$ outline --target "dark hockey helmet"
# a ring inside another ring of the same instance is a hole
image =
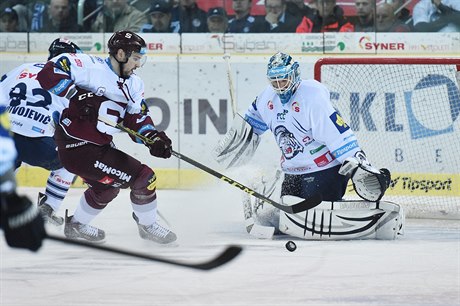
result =
[[[49,55],[48,60],[49,60],[54,57],[63,53],[82,53],[81,49],[74,43],[67,39],[63,38],[58,38],[53,41],[49,47],[48,52],[49,50]]]
[[[132,52],[136,52],[142,54],[142,55],[146,53],[146,44],[143,38],[137,34],[131,31],[126,30],[122,30],[114,33],[109,40],[108,43],[109,55],[115,56],[119,49],[122,49],[126,54],[128,58],[131,56]]]

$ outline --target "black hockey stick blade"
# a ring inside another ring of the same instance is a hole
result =
[[[81,246],[93,249],[132,257],[139,258],[156,262],[159,262],[181,267],[202,270],[211,270],[221,266],[229,262],[239,255],[242,250],[242,246],[227,246],[225,250],[220,254],[212,259],[199,263],[191,263],[173,260],[157,256],[144,254],[120,249],[82,241],[68,239],[51,234],[47,234],[46,238],[54,241],[63,242],[63,243]]]

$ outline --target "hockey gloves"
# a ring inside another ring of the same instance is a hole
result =
[[[170,138],[162,131],[160,132],[156,130],[151,130],[142,135],[152,141],[145,142],[145,144],[149,149],[151,155],[157,157],[166,159],[171,157],[172,153],[172,142]]]
[[[342,165],[339,171],[340,174],[351,177],[352,182],[355,190],[358,195],[365,200],[373,202],[379,201],[383,196],[391,181],[391,175],[388,169],[383,168],[379,170],[370,165],[363,152],[358,152],[356,156],[347,158]]]
[[[1,227],[3,228],[6,241],[10,247],[28,249],[32,251],[36,251],[42,246],[42,240],[46,237],[46,233],[44,225],[44,220],[37,208],[26,196],[19,196],[14,192],[9,194],[1,193]]]

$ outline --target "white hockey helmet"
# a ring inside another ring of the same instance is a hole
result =
[[[283,104],[287,103],[290,99],[296,87],[300,82],[300,73],[299,66],[298,62],[294,61],[290,55],[280,52],[278,52],[270,58],[267,69],[267,77],[271,85],[274,90],[278,95],[280,99]]]

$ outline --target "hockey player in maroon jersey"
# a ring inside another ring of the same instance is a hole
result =
[[[59,123],[55,133],[60,158],[66,169],[82,177],[89,187],[85,192],[73,216],[66,216],[65,233],[66,237],[74,239],[81,238],[91,241],[102,241],[105,237],[104,231],[88,224],[119,194],[120,188],[131,188],[130,197],[133,210],[133,217],[137,224],[141,238],[161,243],[169,243],[177,239],[174,233],[157,222],[156,177],[153,170],[136,159],[112,146],[112,135],[120,131],[104,123],[97,119],[103,117],[124,125],[155,141],[151,144],[144,144],[149,147],[151,155],[162,158],[170,158],[172,142],[165,133],[156,129],[149,114],[144,99],[144,82],[133,72],[145,63],[145,41],[138,35],[130,31],[117,31],[108,41],[109,57],[105,59],[85,54],[62,54],[48,62],[37,77],[42,87],[57,95],[67,98],[68,103],[57,119]],[[132,139],[137,142],[142,143],[139,139]]]

